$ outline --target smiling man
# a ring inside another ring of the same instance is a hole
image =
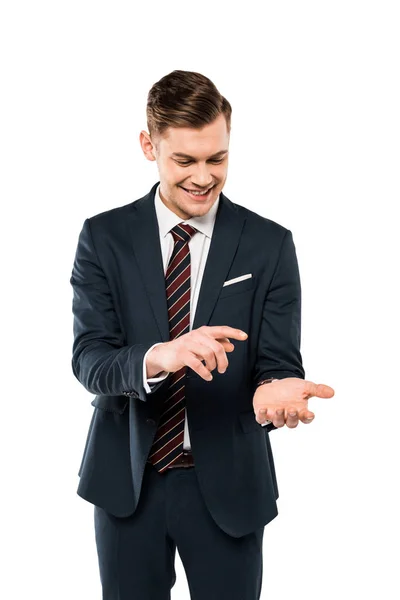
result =
[[[80,234],[71,279],[73,290],[74,338],[72,364],[74,375],[92,395],[94,410],[80,468],[78,494],[94,505],[95,532],[104,600],[168,600],[176,578],[174,564],[177,547],[185,569],[192,598],[199,600],[254,600],[260,597],[262,578],[262,545],[265,525],[277,516],[278,489],[269,434],[274,429],[310,423],[314,417],[307,404],[310,397],[330,398],[335,393],[331,387],[306,380],[300,350],[301,295],[299,271],[291,231],[229,199],[222,191],[227,178],[231,114],[231,106],[208,78],[198,73],[176,70],[162,78],[149,91],[147,106],[147,131],[140,131],[140,145],[147,160],[156,161],[159,179],[147,194],[131,203],[87,218]]]

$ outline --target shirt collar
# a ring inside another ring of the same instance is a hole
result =
[[[186,220],[183,220],[166,206],[161,199],[159,194],[160,184],[159,184],[155,192],[155,207],[159,229],[161,236],[164,237],[169,233],[171,229],[181,222],[189,224],[205,235],[211,238],[220,199],[220,194],[208,212],[204,215],[190,218]]]

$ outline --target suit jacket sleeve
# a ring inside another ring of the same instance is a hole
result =
[[[86,219],[80,234],[70,281],[73,288],[72,310],[74,318],[73,325],[74,339],[72,357],[72,369],[75,376],[90,393],[98,395],[124,395],[136,397],[143,401],[147,400],[143,380],[143,358],[149,347],[160,340],[153,340],[147,344],[126,345],[113,302],[111,291],[94,246],[91,234],[90,219]],[[163,384],[161,380],[153,386],[152,391]]]
[[[300,352],[301,334],[301,287],[299,271],[295,247],[291,231],[287,230],[283,239],[276,267],[264,303],[262,320],[258,344],[256,361],[253,379],[255,391],[257,382],[272,377],[278,379],[290,377],[305,378],[305,373]]]

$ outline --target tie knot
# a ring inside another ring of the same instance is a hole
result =
[[[170,230],[174,238],[174,241],[183,241],[188,242],[193,235],[198,231],[189,225],[182,222],[177,225]]]

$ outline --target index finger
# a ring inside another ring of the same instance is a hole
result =
[[[228,326],[208,326],[209,333],[212,337],[217,338],[223,337],[232,338],[238,340],[244,340],[248,337],[247,333],[242,330]]]
[[[305,392],[308,397],[312,397],[329,398],[335,394],[334,389],[327,385],[323,384],[316,384],[310,381],[305,381]]]

